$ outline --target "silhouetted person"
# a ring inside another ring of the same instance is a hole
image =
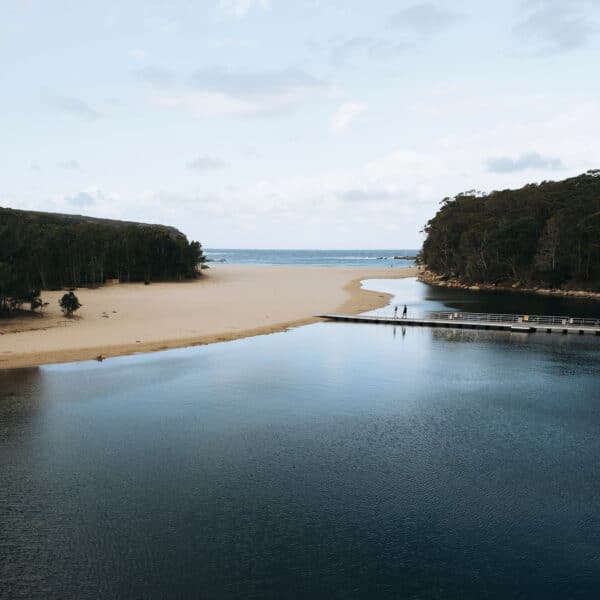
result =
[[[404,305],[402,316],[402,318],[406,319],[407,317],[407,307],[408,306]]]
[[[394,318],[397,318],[398,305],[397,307],[397,304],[394,308]]]

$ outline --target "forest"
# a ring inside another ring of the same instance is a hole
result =
[[[0,208],[0,313],[6,314],[26,303],[33,303],[32,308],[38,305],[37,299],[42,289],[58,289],[100,285],[108,279],[118,279],[125,282],[163,280],[176,280],[195,277],[199,273],[198,267],[204,260],[201,245],[198,241],[189,242],[186,236],[175,228],[112,220]]]
[[[467,284],[487,283],[496,284],[516,284],[557,288],[564,287],[600,291],[600,170],[593,170],[579,176],[555,182],[551,181],[526,185],[520,189],[496,191],[486,194],[470,191],[443,200],[440,209],[425,227],[426,238],[422,252],[422,259],[430,271],[445,277],[454,277]]]

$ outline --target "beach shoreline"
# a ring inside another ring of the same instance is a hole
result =
[[[98,359],[221,342],[284,331],[290,328],[317,322],[316,314],[334,312],[358,314],[388,305],[391,294],[361,289],[361,281],[368,279],[394,279],[417,276],[417,268],[380,268],[301,266],[219,265],[211,267],[199,280],[172,283],[136,284],[122,284],[94,289],[82,289],[75,291],[83,306],[75,318],[67,319],[59,312],[58,299],[63,292],[45,292],[41,295],[49,304],[43,316],[12,319],[0,322],[0,369],[31,367],[40,365]]]

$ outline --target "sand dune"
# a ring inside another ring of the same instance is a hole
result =
[[[43,317],[32,317],[0,322],[0,369],[90,359],[209,343],[274,332],[315,321],[314,314],[333,311],[359,313],[386,305],[389,295],[362,290],[359,281],[370,278],[396,278],[416,276],[416,268],[397,269],[346,267],[282,266],[239,266],[219,265],[212,267],[200,280],[177,283],[124,284],[92,290],[82,288],[76,292],[83,306],[74,319],[65,319],[60,312],[57,301],[62,292],[44,292],[43,299],[49,303]]]

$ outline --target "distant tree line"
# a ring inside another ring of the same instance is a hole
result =
[[[441,208],[425,228],[426,237],[422,253],[423,261],[430,270],[443,276],[456,277],[466,283],[519,283],[552,287],[570,285],[592,290],[600,290],[600,170],[594,170],[580,176],[557,182],[546,181],[539,184],[529,184],[520,189],[497,191],[487,194],[468,192],[443,200]]]
[[[173,228],[157,225],[149,225],[66,215],[32,212],[0,208],[0,312],[6,312],[33,301],[36,308],[41,289],[57,289],[99,285],[112,278],[127,281],[177,280],[196,276],[198,266],[204,259],[200,242],[189,242],[184,234]]]

